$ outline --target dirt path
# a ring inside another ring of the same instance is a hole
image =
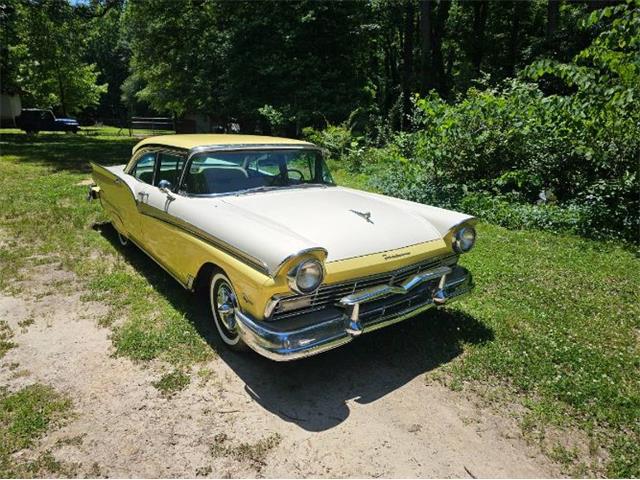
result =
[[[106,311],[103,305],[80,301],[81,293],[51,294],[42,286],[60,281],[77,282],[70,274],[41,267],[32,273],[32,280],[18,296],[0,295],[0,318],[9,321],[17,345],[0,362],[0,383],[15,389],[38,381],[50,385],[72,397],[76,414],[65,426],[44,438],[37,450],[51,449],[57,459],[80,464],[78,474],[117,477],[245,476],[286,477],[320,476],[343,477],[545,477],[559,475],[557,468],[521,439],[516,421],[477,406],[471,397],[425,381],[424,372],[437,367],[408,356],[385,358],[371,354],[373,344],[387,341],[390,334],[371,334],[373,343],[349,346],[319,357],[291,364],[274,364],[253,354],[239,355],[228,353],[197,369],[209,373],[203,377],[194,370],[189,387],[170,398],[164,398],[152,384],[168,369],[159,363],[136,364],[127,359],[113,357],[108,329],[97,326],[95,318]],[[402,340],[398,333],[390,335],[393,341]]]

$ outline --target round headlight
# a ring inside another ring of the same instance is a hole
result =
[[[465,253],[471,250],[475,243],[476,237],[476,233],[474,228],[470,226],[464,226],[455,232],[453,244],[455,250],[460,253]]]
[[[317,289],[323,279],[323,270],[322,265],[318,260],[310,259],[300,263],[290,271],[287,277],[290,288],[300,293],[309,293]]]

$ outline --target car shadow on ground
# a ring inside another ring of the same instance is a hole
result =
[[[112,226],[108,223],[93,225],[148,281],[161,294],[194,325],[200,334],[243,381],[247,392],[262,407],[285,420],[296,424],[308,431],[323,431],[338,425],[347,419],[350,413],[349,403],[369,404],[462,354],[465,344],[478,344],[493,340],[493,331],[476,319],[457,309],[431,310],[410,320],[363,336],[344,346],[317,356],[293,362],[280,363],[271,361],[251,352],[235,353],[224,347],[215,332],[204,295],[194,300],[197,295],[185,290],[141,250],[132,245],[122,247]]]

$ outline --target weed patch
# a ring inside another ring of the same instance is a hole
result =
[[[190,382],[190,377],[186,374],[179,370],[175,370],[164,375],[157,381],[152,383],[154,387],[158,389],[165,397],[169,397],[186,388]]]
[[[34,460],[23,462],[15,462],[11,455],[17,451],[32,447],[35,443],[48,429],[61,423],[71,413],[71,402],[56,392],[50,387],[36,384],[13,393],[0,389],[0,439],[0,477],[22,477],[45,476],[53,473],[67,476],[71,475],[72,466],[60,463],[48,452],[43,453]]]
[[[269,452],[280,444],[281,440],[281,436],[277,433],[273,433],[255,443],[248,443],[244,442],[236,445],[229,445],[229,439],[226,434],[219,434],[214,438],[215,442],[210,449],[212,456],[217,457],[230,457],[239,462],[248,463],[259,472],[266,464],[266,459]]]

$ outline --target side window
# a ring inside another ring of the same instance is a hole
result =
[[[185,159],[181,156],[164,153],[160,153],[158,157],[159,162],[159,166],[154,185],[158,185],[161,180],[166,180],[171,183],[172,187],[176,187],[179,181]]]
[[[146,153],[139,158],[135,166],[130,174],[140,181],[149,184],[153,184],[155,165],[156,153]]]

